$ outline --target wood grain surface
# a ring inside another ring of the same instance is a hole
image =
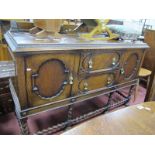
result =
[[[148,135],[155,134],[155,102],[146,102],[141,104],[121,109],[114,112],[108,113],[98,117],[92,119],[73,128],[63,133],[65,135]]]

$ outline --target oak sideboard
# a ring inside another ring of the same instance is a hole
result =
[[[9,82],[11,92],[15,105],[16,113],[21,129],[21,134],[28,134],[27,122],[27,118],[33,115],[49,110],[53,110],[67,106],[69,107],[68,116],[67,120],[53,127],[49,127],[46,131],[51,131],[51,133],[65,127],[89,118],[105,111],[108,107],[110,100],[108,102],[104,107],[101,107],[97,110],[76,118],[72,118],[72,106],[79,102],[90,99],[103,94],[111,94],[116,91],[123,96],[119,90],[126,87],[130,87],[130,93],[122,102],[123,105],[129,101],[132,89],[138,82],[138,72],[143,60],[145,53],[145,49],[149,47],[146,43],[135,41],[136,42],[124,41],[113,41],[109,42],[105,41],[93,41],[83,40],[78,37],[70,35],[62,35],[58,38],[37,38],[28,32],[13,32],[9,31],[4,35],[15,65],[15,77],[10,78]]]

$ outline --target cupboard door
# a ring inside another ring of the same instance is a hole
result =
[[[128,81],[133,79],[137,77],[138,77],[138,73],[141,63],[143,56],[144,51],[142,50],[131,49],[129,50],[128,50],[125,52],[124,53],[122,56],[121,60],[122,62],[120,70],[120,74],[119,78],[120,82],[124,81]]]
[[[83,73],[81,72],[86,72],[93,73],[95,71],[105,71],[113,69],[119,66],[120,56],[121,58],[121,52],[119,51],[103,50],[96,50],[92,51],[84,52],[82,54],[80,66],[80,72]]]
[[[57,54],[47,54],[43,55],[43,54],[38,55],[34,55],[26,58],[26,75],[27,87],[28,99],[30,106],[34,106],[41,105],[45,103],[66,99],[66,98],[70,97],[71,89],[72,86],[74,81],[74,54],[64,54],[61,53]]]

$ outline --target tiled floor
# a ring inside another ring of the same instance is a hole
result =
[[[33,133],[37,131],[57,123],[57,120],[61,121],[61,122],[65,120],[67,117],[67,112],[68,108],[63,108],[63,109],[58,110],[54,112],[52,111],[47,112],[34,116],[29,119],[28,120],[28,124],[30,132]],[[14,113],[10,113],[8,114],[0,117],[0,134],[3,135],[11,135],[20,134],[20,130]],[[146,89],[140,86],[139,85],[137,96],[135,102],[133,95],[132,97],[129,104],[132,105],[134,105],[140,103],[144,101],[144,98],[146,93]],[[84,110],[84,108],[80,109],[83,110]],[[117,110],[116,108],[115,110]]]

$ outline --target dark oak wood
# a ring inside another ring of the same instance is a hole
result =
[[[104,112],[109,106],[110,98],[106,107],[101,107],[95,111],[84,115],[74,119],[72,119],[72,105],[73,105],[81,101],[87,100],[103,94],[107,94],[112,93],[124,87],[132,87],[137,84],[138,72],[145,53],[145,49],[149,47],[144,43],[137,42],[133,43],[119,42],[90,42],[82,40],[76,36],[69,36],[65,35],[57,40],[46,38],[41,40],[28,33],[19,32],[15,34],[12,32],[8,32],[5,36],[7,42],[11,50],[16,63],[16,77],[10,81],[11,90],[16,106],[16,111],[19,122],[23,119],[25,125],[25,119],[30,116],[46,110],[57,109],[66,106],[70,106],[68,113],[68,119],[66,125],[74,124]],[[124,97],[120,104],[125,104],[130,100],[131,92],[128,97]],[[48,130],[55,131],[55,128],[60,130],[60,127],[64,127],[64,123]]]
[[[74,72],[76,72],[76,70],[74,70],[74,62],[75,58],[74,54],[64,54],[61,52],[58,54],[48,54],[44,55],[42,54],[38,55],[34,55],[26,58],[26,77],[27,85],[28,99],[31,106],[35,106],[44,104],[46,103],[64,99],[69,97],[71,93],[71,88],[72,84],[69,84],[69,80],[70,76],[74,77]],[[44,89],[45,97],[42,97],[34,92],[32,86],[33,81],[32,80],[32,74],[36,73],[34,74],[38,73],[38,77],[34,79],[35,83],[39,88],[41,92],[44,87]],[[52,93],[55,91],[55,93],[51,97],[47,97],[49,92]],[[45,66],[45,63],[49,65],[49,62],[52,62],[52,66]],[[40,80],[40,84],[39,82],[39,78],[43,78]],[[53,62],[53,60],[57,60],[54,63]],[[30,71],[28,70],[31,69]]]
[[[120,62],[122,66],[122,68],[124,72],[124,74],[122,74],[119,78],[119,82],[123,82],[128,81],[132,79],[136,78],[139,71],[139,69],[143,60],[143,58],[145,54],[143,50],[137,49],[127,49],[125,53],[122,56],[121,62]]]
[[[88,50],[88,51],[84,53],[80,53],[82,54],[80,66],[80,71],[83,72],[81,71],[85,72],[88,71],[90,72],[96,70],[104,70],[109,69],[113,67],[116,67],[117,66],[120,59],[121,52],[119,50],[113,51],[114,50],[108,51],[108,50],[103,53],[101,50],[94,50],[96,51],[92,50]],[[92,62],[92,64],[89,63]]]
[[[154,124],[155,118],[155,102],[147,102],[145,103],[140,104],[133,106],[132,106],[118,110],[117,111],[108,113],[101,116],[99,116],[81,124],[76,126],[73,128],[63,133],[63,135],[136,135],[150,135],[155,134],[155,122]]]

